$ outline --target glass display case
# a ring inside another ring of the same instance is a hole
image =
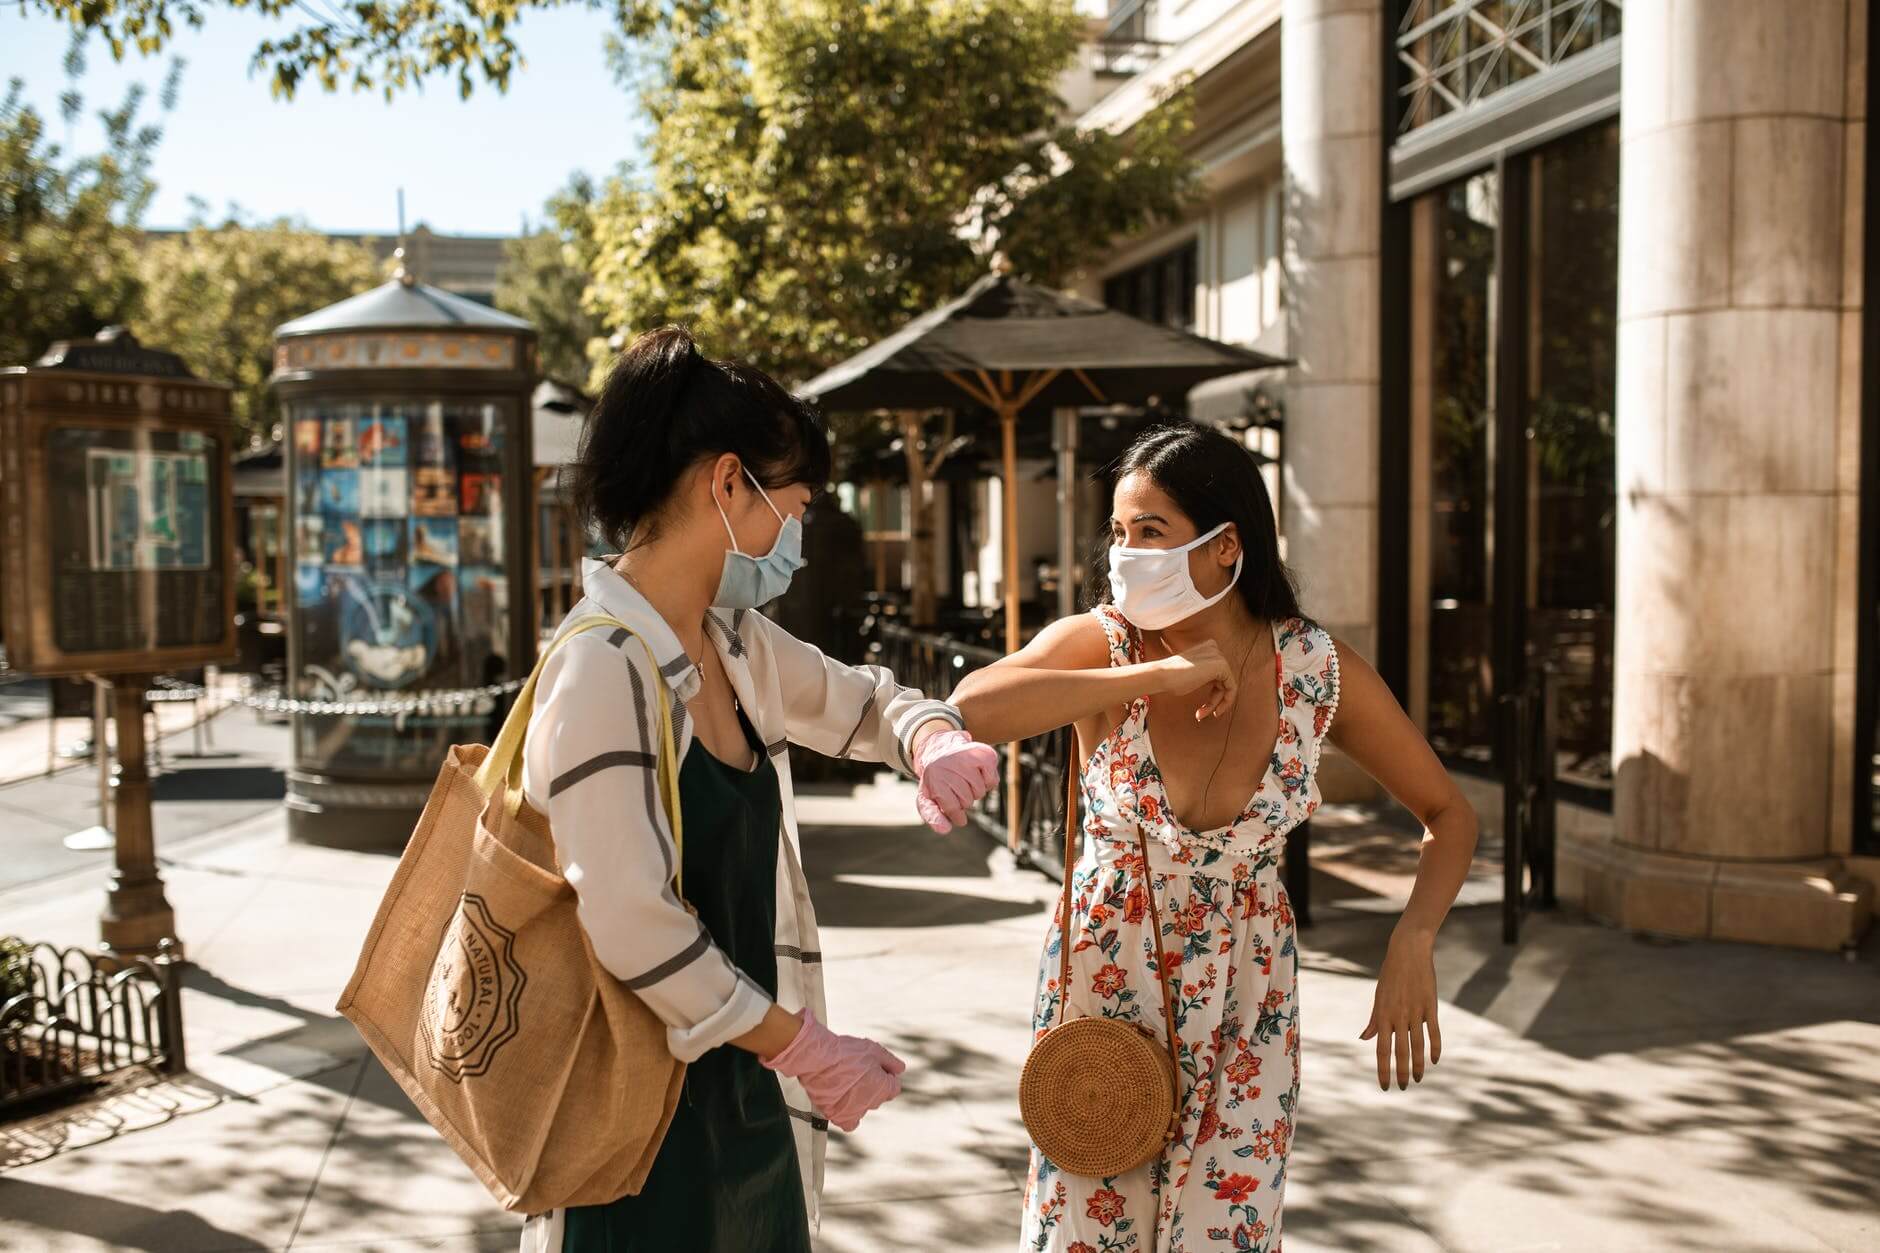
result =
[[[297,663],[293,695],[310,700],[352,700],[406,691],[467,689],[497,682],[508,674],[512,644],[509,616],[505,446],[516,410],[508,398],[380,399],[311,400],[288,406],[295,443],[295,583]],[[488,715],[470,707],[454,712],[302,717],[298,729],[298,751],[328,767],[368,771],[433,771],[450,743],[477,738]]]
[[[0,372],[0,569],[5,579],[6,638],[11,665],[45,675],[158,673],[230,659],[234,656],[228,387],[192,378],[174,354],[141,347],[129,334],[114,329],[95,340],[63,342],[33,366]]]
[[[489,742],[507,706],[506,695],[533,665],[530,480],[534,333],[527,323],[405,277],[279,328],[274,381],[285,419],[286,545],[290,567],[287,695],[296,701],[287,799],[294,838],[356,846],[397,847],[407,838],[451,744]]]

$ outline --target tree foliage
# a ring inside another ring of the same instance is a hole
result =
[[[143,342],[175,352],[202,378],[234,385],[233,409],[244,432],[266,431],[273,421],[276,406],[265,385],[271,372],[274,330],[282,323],[366,290],[382,280],[378,259],[363,245],[333,238],[285,220],[249,225],[233,219],[215,227],[199,222],[183,234],[151,238],[138,259],[144,298],[132,325]]]
[[[283,34],[263,41],[252,56],[252,68],[266,75],[275,96],[291,98],[305,81],[329,90],[378,91],[388,98],[433,76],[454,75],[460,95],[467,98],[480,84],[503,90],[521,59],[512,31],[527,10],[580,3],[589,8],[604,8],[600,0],[22,0],[23,5],[68,21],[75,30],[99,32],[119,60],[133,51],[148,55],[169,47],[181,28],[201,28],[209,13],[221,8],[252,11],[281,22]]]
[[[1125,136],[1081,131],[1065,119],[1056,86],[1082,38],[1082,20],[1065,0],[725,0],[713,5],[668,4],[643,22],[629,69],[653,128],[643,173],[617,176],[605,185],[594,207],[595,271],[588,304],[611,327],[631,332],[667,321],[688,322],[713,349],[800,378],[870,342],[915,314],[958,293],[983,271],[995,247],[1029,278],[1056,284],[1109,247],[1111,239],[1181,210],[1194,194],[1194,168],[1180,148],[1192,115],[1185,94],[1172,97]]]
[[[605,331],[598,317],[584,306],[583,298],[593,266],[594,252],[591,209],[596,189],[586,177],[577,175],[547,203],[549,223],[542,229],[505,243],[505,264],[499,273],[494,302],[498,308],[529,320],[537,329],[543,372],[548,376],[580,387],[588,376],[590,345],[599,343]]]
[[[155,189],[147,172],[161,129],[138,121],[145,94],[133,87],[117,108],[100,112],[107,144],[102,152],[75,158],[47,139],[45,118],[23,101],[24,84],[15,77],[0,100],[0,366],[32,362],[55,340],[88,337],[106,325],[125,321],[134,312],[141,292],[135,261],[138,225]],[[83,102],[74,88],[63,95],[62,106],[68,122],[82,112]],[[174,93],[175,68],[164,93],[166,101]],[[68,71],[77,74],[76,57],[68,59]]]

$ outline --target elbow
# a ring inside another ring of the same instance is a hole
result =
[[[955,689],[947,700],[959,713],[966,731],[976,740],[986,743],[1002,743],[994,712],[989,708],[988,696],[980,685],[973,682],[974,676],[969,675]]]
[[[988,743],[999,742],[990,735],[983,705],[962,698],[956,695],[951,702],[959,712],[966,732],[975,740]]]
[[[947,698],[947,702],[957,710],[965,724],[965,729],[976,738],[981,738],[977,724],[983,722],[986,712],[982,690],[983,684],[978,682],[981,672],[976,672],[963,677]]]
[[[1421,818],[1427,830],[1437,837],[1467,848],[1472,854],[1478,843],[1479,831],[1479,819],[1473,806],[1457,788],[1446,801]]]
[[[971,672],[962,677],[952,690],[948,697],[948,702],[963,710],[967,701],[980,693],[984,683],[985,668]]]

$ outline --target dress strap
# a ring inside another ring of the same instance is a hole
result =
[[[1134,664],[1139,659],[1141,651],[1140,637],[1115,606],[1108,603],[1102,603],[1095,606],[1091,611],[1102,627],[1109,650],[1109,662],[1112,667]]]

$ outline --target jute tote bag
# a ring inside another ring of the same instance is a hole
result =
[[[547,820],[525,803],[521,786],[522,750],[540,668],[558,646],[584,631],[625,625],[598,615],[572,624],[537,663],[493,744],[452,747],[366,938],[355,972],[337,1005],[428,1120],[505,1208],[528,1215],[563,1206],[606,1203],[642,1188],[677,1103],[685,1068],[668,1051],[664,1024],[598,962],[577,917],[575,892],[558,870]],[[660,705],[658,779],[676,840],[683,845],[669,693],[655,681]]]

